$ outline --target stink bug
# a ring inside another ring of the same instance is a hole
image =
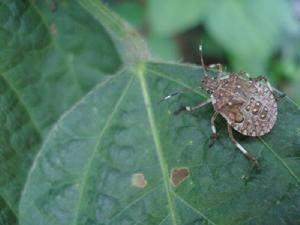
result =
[[[259,76],[255,78],[250,78],[248,74],[244,72],[226,74],[223,72],[220,64],[211,65],[209,68],[218,67],[218,72],[216,77],[209,77],[204,63],[202,51],[202,47],[201,44],[199,48],[201,59],[201,64],[204,72],[204,76],[199,86],[209,94],[209,98],[205,101],[195,106],[184,106],[174,112],[176,114],[183,111],[193,112],[194,111],[209,103],[212,103],[215,111],[211,119],[211,127],[212,131],[210,148],[214,144],[217,139],[217,134],[215,124],[215,119],[219,114],[224,117],[227,122],[228,131],[231,142],[240,150],[243,155],[257,167],[259,165],[255,156],[251,154],[241,145],[237,141],[233,135],[233,129],[242,134],[247,136],[258,137],[268,133],[273,127],[277,118],[277,101],[281,96],[276,96],[274,90],[265,76]],[[171,94],[163,98],[162,101],[183,92],[179,91]]]

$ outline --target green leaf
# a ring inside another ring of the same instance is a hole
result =
[[[299,108],[288,99],[279,102],[278,122],[270,134],[258,139],[240,138],[242,145],[258,156],[262,166],[260,174],[250,173],[251,178],[246,184],[243,177],[248,175],[249,164],[229,141],[223,119],[218,121],[219,139],[212,149],[207,149],[210,135],[209,120],[213,110],[209,106],[194,114],[184,114],[175,116],[171,113],[182,104],[194,104],[207,98],[200,92],[196,92],[191,95],[184,95],[168,103],[158,103],[161,96],[175,90],[191,86],[201,78],[201,71],[197,67],[156,63],[141,63],[130,70],[124,70],[120,74],[97,86],[62,118],[51,131],[34,165],[23,194],[20,216],[23,224],[62,224],[133,224],[137,223],[148,224],[158,224],[164,220],[166,224],[188,224],[193,223],[224,224],[266,224],[295,224],[299,217],[299,185],[300,179],[299,160],[300,134]],[[186,168],[190,174],[177,188],[170,183],[170,174],[173,168]],[[139,186],[139,181],[132,181],[139,173],[145,180]]]
[[[0,201],[0,224],[3,225],[13,225],[17,224],[17,216],[15,211],[7,205],[7,203],[1,196]]]
[[[145,10],[141,3],[135,2],[118,2],[114,3],[114,2],[110,4],[113,11],[114,11],[123,18],[127,20],[133,26],[137,29],[141,29],[143,25],[144,21],[145,14]]]
[[[158,0],[149,0],[147,9],[149,22],[151,27],[156,34],[163,36],[170,36],[175,34],[179,32],[182,32],[200,23],[203,19],[210,4],[210,1],[204,0],[201,1],[197,0],[189,0],[185,1],[179,0],[166,0],[162,1]]]
[[[97,84],[105,81],[124,67],[123,62],[127,65],[135,60],[137,54],[127,54],[130,49],[139,48],[139,59],[143,53],[143,46],[139,45],[138,36],[127,27],[126,30],[118,18],[114,18],[110,13],[108,17],[106,8],[98,4],[96,8],[103,8],[94,16],[90,15],[79,3],[67,1],[62,2],[52,1],[6,1],[0,2],[0,119],[1,123],[0,132],[1,136],[0,141],[0,171],[1,175],[0,182],[1,209],[0,219],[10,224],[14,224],[18,216],[18,202],[30,168],[34,159],[49,131],[57,121],[60,116],[67,111],[92,89]],[[100,17],[110,25],[105,27],[96,20]],[[88,1],[84,1],[84,7],[91,7]]]
[[[38,225],[111,224],[267,224],[298,224],[300,219],[299,164],[300,132],[300,108],[287,97],[279,103],[279,114],[277,123],[271,133],[257,140],[236,135],[242,145],[257,156],[262,166],[260,173],[249,170],[249,164],[228,140],[224,118],[216,121],[220,136],[213,149],[208,149],[210,134],[210,117],[213,111],[210,105],[193,114],[185,113],[175,116],[171,113],[182,105],[195,104],[206,99],[206,95],[197,89],[160,104],[160,98],[178,89],[196,87],[202,76],[202,71],[199,67],[148,61],[148,52],[142,39],[127,25],[96,0],[81,0],[79,1],[56,1],[56,6],[50,1],[15,2],[7,1],[0,3],[0,46],[2,50],[0,54],[0,117],[1,124],[0,153],[1,184],[0,189],[0,224]]]

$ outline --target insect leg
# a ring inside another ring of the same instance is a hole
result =
[[[246,149],[237,142],[233,135],[233,133],[232,128],[230,124],[227,124],[229,136],[232,143],[236,145],[236,146],[242,153],[246,158],[254,164],[254,166],[258,168],[259,166],[258,162],[255,156],[250,154]]]
[[[214,112],[213,116],[211,118],[211,130],[212,128],[211,143],[209,144],[209,148],[213,146],[213,145],[216,141],[218,136],[216,130],[215,124],[215,120],[219,113],[218,112]]]
[[[241,70],[238,74],[238,75],[243,76],[250,79],[250,75],[246,72]]]
[[[222,64],[218,63],[216,64],[212,64],[207,67],[210,69],[215,69],[215,67],[218,71],[219,72],[223,72],[223,69]]]
[[[174,112],[174,114],[177,114],[184,111],[192,112],[198,109],[211,102],[212,101],[210,98],[206,100],[207,101],[201,102],[201,103],[197,105],[192,107],[193,106],[183,106],[179,108],[179,109]]]
[[[270,83],[267,78],[267,77],[261,75],[255,78],[251,78],[251,80],[260,81],[262,81],[263,80],[267,85],[269,89],[270,89],[276,100],[277,101],[285,96],[285,94],[272,87]],[[275,91],[280,94],[281,95],[277,95],[276,96]]]
[[[267,85],[270,90],[274,90],[273,89],[268,80],[265,76],[261,75],[259,76],[258,76],[254,78],[250,78],[250,80],[253,80],[259,82],[257,81],[262,81],[262,80],[266,82]]]
[[[199,86],[195,87],[187,88],[171,93],[168,95],[162,98],[161,98],[160,102],[164,101],[179,94],[181,94],[188,91],[193,91],[193,90],[201,87]]]

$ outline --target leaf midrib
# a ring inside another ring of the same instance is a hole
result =
[[[187,206],[197,213],[200,217],[204,219],[211,224],[216,225],[216,224],[203,213],[192,206],[185,201],[179,196],[175,193],[170,185],[169,179],[168,166],[164,158],[159,136],[156,126],[154,114],[152,110],[152,105],[145,77],[146,64],[138,64],[137,74],[139,78],[144,99],[146,109],[148,116],[148,118],[150,125],[157,155],[163,178],[164,188],[166,192],[168,202],[169,210],[169,215],[171,216],[172,224],[177,225],[176,212],[174,202],[174,196],[177,198]],[[181,85],[185,85],[181,82],[176,80],[168,79]],[[152,69],[146,69],[151,72],[155,72]],[[202,95],[203,94],[195,91],[198,94]],[[167,77],[159,74],[165,78],[169,78]],[[169,216],[167,215],[165,219]]]
[[[169,212],[171,216],[172,224],[177,225],[176,212],[174,204],[174,200],[171,194],[171,189],[169,181],[169,177],[168,168],[167,164],[164,158],[162,149],[157,129],[156,127],[154,114],[151,107],[151,102],[148,89],[144,75],[145,69],[146,64],[140,64],[138,65],[137,66],[137,75],[139,79],[141,88],[148,117],[155,147],[158,158],[158,160],[162,174],[164,187],[167,197],[168,206],[169,208]]]
[[[115,45],[119,45],[120,49],[119,48],[119,53],[124,62],[130,65],[133,65],[139,61],[143,59],[145,60],[149,58],[149,52],[144,41],[137,32],[135,32],[133,28],[128,24],[123,22],[113,13],[108,10],[108,8],[103,5],[100,0],[96,5],[95,1],[89,0],[77,0],[80,5],[89,13],[101,24],[102,24],[107,31],[112,37],[115,41]],[[129,53],[131,54],[123,54],[123,52]]]

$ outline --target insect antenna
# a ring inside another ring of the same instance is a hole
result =
[[[180,91],[175,92],[171,93],[168,95],[162,98],[161,98],[160,102],[164,101],[172,97],[182,93],[181,89]]]
[[[186,92],[193,91],[198,88],[200,87],[198,86],[196,87],[184,88],[184,89],[171,93],[168,95],[162,98],[161,98],[160,102],[164,101],[170,98],[175,96]]]
[[[207,77],[208,76],[204,62],[203,58],[203,54],[202,41],[201,42],[199,46],[200,57],[201,63],[201,64],[205,77]]]
[[[185,92],[192,91],[198,88],[201,88],[198,86],[195,87],[187,88],[171,93],[170,94],[166,96],[161,98],[160,102],[162,102],[171,98],[177,95],[181,94]],[[203,68],[204,76],[206,77],[208,76],[204,62],[203,57],[202,44],[202,40],[199,46],[200,55],[202,70]]]

